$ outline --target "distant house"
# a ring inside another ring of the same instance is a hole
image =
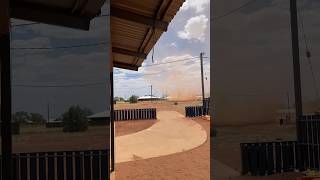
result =
[[[145,96],[140,97],[139,96],[138,101],[146,101],[159,100],[163,100],[163,98],[158,97],[149,95],[145,95]]]
[[[110,119],[110,111],[102,111],[104,112],[100,112],[86,117],[89,119],[89,124],[92,125],[102,125],[107,124],[107,123]]]

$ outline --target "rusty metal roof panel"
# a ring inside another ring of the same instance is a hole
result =
[[[167,29],[168,25],[172,20],[183,4],[184,0],[141,0],[137,1],[127,0],[111,0],[111,36],[112,46],[125,51],[113,52],[113,59],[115,67],[121,67],[116,64],[120,64],[122,68],[137,70],[138,67],[140,67],[147,55],[152,49],[161,36]]]

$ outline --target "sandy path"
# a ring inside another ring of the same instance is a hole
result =
[[[200,146],[191,150],[181,153],[172,154],[167,156],[163,156],[159,157],[141,160],[125,162],[116,164],[116,180],[178,180],[210,180],[210,142],[208,137],[206,142]],[[198,117],[198,118],[187,119],[196,122],[201,125],[204,130],[206,130],[207,134],[210,132],[210,121]]]
[[[207,138],[206,131],[202,127],[202,126],[195,122],[187,119],[182,115],[175,111],[158,111],[158,122],[149,128],[139,132],[133,134],[117,137],[116,138],[116,152],[115,156],[116,160],[116,163],[145,159],[167,155],[186,151],[194,148],[199,146],[205,142]]]

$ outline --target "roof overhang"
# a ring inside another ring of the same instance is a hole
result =
[[[167,31],[168,26],[182,5],[185,0],[141,0],[137,1],[127,0],[111,0],[110,8],[112,53],[114,67],[122,68],[137,71],[163,33]]]
[[[90,20],[100,14],[100,10],[105,1],[106,0],[89,0],[91,1],[83,0],[28,0],[15,0],[10,2],[10,9],[11,17],[14,18],[32,21],[61,26],[79,29],[85,30],[89,30]]]

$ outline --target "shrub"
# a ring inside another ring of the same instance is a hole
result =
[[[12,116],[12,121],[17,123],[22,124],[27,123],[28,120],[30,120],[30,116],[29,113],[22,111],[21,111],[14,113]]]
[[[83,109],[79,106],[73,106],[69,108],[69,110],[62,115],[62,121],[64,122],[64,126],[63,131],[66,132],[77,132],[86,131],[88,128],[88,121],[87,117],[91,111],[85,108]]]
[[[43,124],[47,121],[45,119],[41,114],[37,113],[30,113],[30,120],[32,123],[39,124]]]
[[[129,102],[132,103],[137,103],[138,101],[138,96],[133,95],[129,98]]]

